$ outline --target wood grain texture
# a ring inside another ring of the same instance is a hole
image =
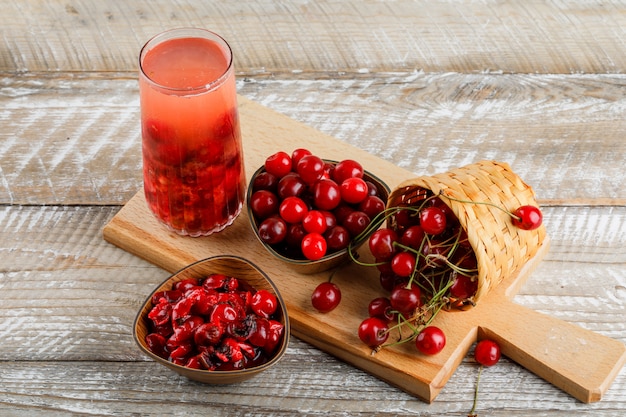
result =
[[[504,354],[584,402],[598,402],[626,361],[626,348],[622,343],[528,310],[516,308],[510,303],[506,294],[514,295],[547,251],[548,239],[539,248],[536,256],[521,269],[511,270],[500,285],[491,289],[483,302],[480,298],[476,307],[468,312],[456,313],[442,312],[433,323],[445,332],[447,340],[444,350],[436,356],[415,358],[413,352],[404,345],[383,350],[373,356],[368,348],[359,343],[356,333],[368,300],[384,295],[379,289],[378,272],[375,268],[341,267],[332,272],[333,281],[342,288],[342,304],[331,314],[319,314],[310,307],[310,295],[318,284],[328,279],[329,273],[299,274],[267,253],[258,243],[244,215],[236,219],[232,226],[220,233],[204,239],[186,239],[165,230],[152,216],[140,190],[104,229],[104,239],[125,250],[173,272],[206,257],[230,254],[251,259],[273,279],[286,302],[294,335],[430,403],[435,399],[479,334],[486,334],[498,341]],[[264,162],[264,149],[284,149],[292,143],[294,136],[301,135],[309,138],[309,149],[316,155],[345,154],[360,161],[364,168],[378,176],[393,189],[413,174],[408,172],[250,101],[240,99],[240,109],[252,121],[244,131],[243,148],[250,151],[245,157],[248,176]],[[581,362],[575,368],[570,364],[575,358]],[[368,253],[360,251],[363,260]],[[525,324],[523,317],[532,321]]]
[[[626,81],[622,75],[594,77],[587,76],[417,74],[409,76],[382,76],[374,79],[350,78],[331,80],[240,80],[237,86],[241,95],[418,175],[434,174],[484,159],[507,161],[518,174],[534,187],[539,199],[550,204],[609,204],[626,205],[626,192],[622,177],[626,147],[622,134],[626,129],[626,100],[622,94]],[[10,76],[0,80],[0,121],[3,125],[0,136],[3,146],[0,150],[0,202],[16,204],[122,204],[130,199],[141,186],[141,150],[139,128],[138,88],[134,74],[98,75],[89,76]],[[308,137],[294,137],[294,147],[308,145]],[[252,119],[242,110],[243,135]]]
[[[85,415],[166,416],[182,415],[199,416],[317,416],[331,414],[335,416],[398,416],[457,417],[466,415],[472,405],[473,387],[478,371],[477,363],[468,358],[435,402],[429,406],[366,374],[354,370],[347,365],[297,339],[293,339],[285,359],[264,378],[256,378],[241,384],[226,386],[208,386],[186,381],[151,362],[17,362],[0,364],[0,371],[3,376],[3,398],[0,402],[0,408],[6,416],[43,414],[57,416]],[[626,385],[615,385],[602,402],[584,405],[572,400],[541,380],[504,358],[498,365],[500,372],[493,368],[484,370],[481,379],[483,386],[498,386],[498,392],[481,392],[478,411],[480,415],[497,417],[541,415],[547,417],[562,416],[564,412],[582,416],[620,416],[620,397],[626,395]],[[558,404],[559,410],[544,410],[547,403]],[[41,391],[47,393],[39,402],[29,401],[28,397],[40,398]],[[280,398],[268,404],[267,397]]]
[[[462,416],[470,410],[478,367],[469,354],[431,406],[294,338],[284,361],[265,379],[219,388],[189,383],[141,356],[132,343],[130,331],[134,315],[147,293],[167,276],[167,272],[102,241],[101,229],[141,187],[136,64],[139,48],[151,35],[175,26],[203,26],[224,34],[235,50],[240,94],[418,175],[433,173],[488,157],[505,160],[539,192],[552,249],[514,300],[524,306],[626,343],[625,200],[624,96],[626,5],[625,1],[374,0],[352,1],[317,0],[167,1],[28,0],[3,2],[0,17],[0,363],[0,416],[140,415],[379,416]],[[478,411],[483,416],[563,416],[623,417],[626,408],[626,375],[623,369],[601,402],[584,405],[506,358],[482,374]]]
[[[252,384],[214,389],[183,381],[143,358],[133,344],[130,330],[135,314],[146,295],[167,276],[166,272],[108,244],[101,239],[100,230],[117,212],[116,207],[3,207],[0,219],[0,241],[4,242],[1,254],[5,266],[0,274],[1,304],[2,374],[4,398],[0,410],[14,410],[16,415],[29,415],[40,408],[63,415],[84,411],[102,415],[118,412],[135,402],[141,415],[156,415],[159,403],[170,413],[183,412],[196,415],[209,409],[219,415],[227,415],[235,406],[242,414],[251,411],[240,403],[242,396],[257,406],[258,415],[299,415],[298,410],[313,416],[320,411],[347,407],[346,416],[375,411],[382,415],[457,415],[471,408],[472,389],[477,370],[475,363],[468,357],[449,381],[435,403],[427,406],[385,384],[293,338],[286,358],[267,380]],[[608,253],[622,253],[625,234],[614,226],[626,224],[626,209],[602,207],[593,208],[545,208],[546,222],[553,237],[551,251],[531,277],[515,300],[525,306],[625,342],[626,278],[621,259],[573,256],[572,246],[580,247],[581,252],[598,246]],[[490,387],[481,396],[481,408],[495,415],[527,415],[532,412],[554,417],[566,410],[584,415],[619,416],[618,406],[626,391],[626,375],[623,369],[602,401],[585,407],[515,364],[506,360],[483,375],[483,386]],[[269,408],[260,398],[274,395],[286,398],[275,408]],[[45,401],[38,403],[30,398],[42,390],[47,392]],[[544,411],[541,404],[558,404],[559,411]],[[259,396],[255,401],[248,396],[252,385]],[[579,216],[589,221],[570,222]],[[68,368],[66,362],[80,360]],[[84,303],[97,298],[97,303]]]
[[[5,206],[0,209],[0,254],[4,265],[0,273],[0,288],[3,301],[0,305],[0,321],[5,325],[0,330],[0,338],[5,349],[0,350],[1,360],[29,360],[34,350],[45,359],[76,360],[124,360],[137,359],[140,353],[132,347],[130,327],[141,304],[153,288],[168,276],[167,272],[102,240],[102,229],[118,211],[118,207],[69,207]],[[527,307],[622,341],[626,343],[626,272],[623,267],[623,248],[626,244],[622,228],[626,226],[626,208],[599,207],[594,209],[549,207],[544,209],[548,233],[551,237],[550,251],[517,295],[515,301]],[[116,350],[97,346],[103,340],[115,340],[118,344]],[[87,336],[97,323],[103,334],[90,340]],[[570,224],[573,217],[588,218],[569,227],[560,227],[565,223]],[[618,256],[598,257],[600,247],[607,254],[614,253]],[[39,347],[41,339],[48,340],[44,349]],[[101,300],[90,305],[85,300]],[[74,317],[85,317],[82,323]],[[63,319],[69,312],[73,316]],[[583,256],[589,250],[590,256]]]
[[[324,77],[339,73],[413,72],[508,73],[621,73],[626,66],[626,59],[623,55],[626,20],[622,1],[599,2],[533,1],[520,2],[399,0],[387,2],[371,0],[353,2],[317,1],[276,2],[269,0],[234,2],[180,0],[175,2],[160,0],[140,4],[119,0],[104,2],[48,0],[7,3],[0,17],[1,41],[0,69],[15,72],[61,71],[108,71],[135,70],[138,50],[148,38],[168,28],[179,26],[199,26],[209,28],[225,36],[235,51],[236,67],[249,74],[319,73]]]

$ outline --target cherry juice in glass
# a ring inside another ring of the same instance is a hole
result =
[[[215,33],[200,29],[175,29],[160,34],[148,41],[141,51],[139,80],[141,113],[144,188],[148,205],[159,221],[178,234],[193,236],[204,236],[221,230],[230,225],[241,211],[246,185],[237,104],[236,89],[231,50],[225,40]]]

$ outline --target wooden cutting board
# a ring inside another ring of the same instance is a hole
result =
[[[511,300],[547,251],[547,239],[540,251],[516,276],[509,277],[487,295],[476,308],[462,312],[443,312],[438,315],[434,324],[442,328],[447,336],[447,345],[442,352],[432,357],[418,354],[412,343],[384,349],[374,355],[357,337],[357,327],[366,316],[369,300],[384,294],[379,285],[377,270],[352,264],[339,270],[332,279],[342,290],[342,302],[338,308],[327,314],[318,313],[310,306],[310,294],[319,283],[328,279],[329,271],[307,276],[299,274],[270,256],[256,239],[246,217],[245,208],[233,224],[221,233],[201,238],[182,237],[168,231],[153,219],[141,189],[103,229],[105,240],[173,273],[188,264],[207,257],[223,254],[232,254],[246,257],[264,270],[276,284],[285,300],[295,336],[428,402],[433,401],[477,339],[490,338],[499,342],[503,354],[583,402],[599,401],[626,361],[626,346],[620,342],[517,305]],[[392,189],[399,183],[416,175],[239,96],[246,167],[248,178],[262,164],[267,156],[279,150],[290,152],[297,147],[305,147],[323,158],[336,159],[352,158],[361,162],[365,169],[382,178]],[[364,260],[369,257],[367,250],[360,250]]]

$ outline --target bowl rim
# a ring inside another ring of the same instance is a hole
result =
[[[283,298],[275,284],[264,271],[251,261],[241,256],[225,254],[226,255],[218,255],[198,260],[181,268],[174,273],[170,274],[167,278],[157,285],[145,299],[137,313],[133,322],[133,338],[142,352],[157,362],[176,370],[183,374],[214,375],[216,379],[222,376],[235,377],[239,375],[243,376],[253,373],[261,372],[277,363],[285,354],[288,346],[291,332],[289,315]],[[149,350],[139,338],[137,331],[138,324],[143,317],[142,313],[146,305],[151,302],[152,296],[157,292],[169,281],[177,275],[202,263],[212,261],[218,259],[232,259],[244,263],[248,265],[264,277],[272,289],[279,302],[279,306],[281,307],[284,324],[283,340],[279,348],[270,360],[260,365],[248,368],[233,370],[211,370],[191,368],[171,362],[155,354]]]
[[[264,166],[260,166],[253,174],[250,179],[246,194],[246,208],[248,219],[257,240],[274,256],[280,260],[293,265],[311,266],[320,264],[343,257],[347,254],[348,248],[343,249],[326,255],[319,259],[315,260],[289,258],[279,253],[271,246],[261,240],[252,210],[249,203],[253,192],[252,187],[252,183],[259,174],[265,171]],[[381,179],[369,171],[364,169],[364,175],[375,181],[377,185],[381,185],[389,196],[391,192],[391,188]],[[336,164],[340,162],[335,160],[327,159],[321,159],[326,163]],[[388,204],[385,198],[384,203]]]

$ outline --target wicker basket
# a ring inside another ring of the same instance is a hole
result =
[[[475,204],[447,199],[446,196],[460,200],[492,203],[509,211],[523,205],[537,205],[532,188],[525,183],[513,172],[507,163],[492,161],[482,161],[477,163],[432,176],[424,176],[405,181],[392,191],[388,200],[388,207],[412,205],[423,198],[423,189],[430,190],[448,204],[459,220],[466,232],[477,259],[478,271],[478,288],[474,301],[478,302],[491,288],[496,286],[505,278],[513,274],[535,255],[542,244],[546,233],[544,225],[532,231],[519,229],[512,224],[510,215],[488,204]]]

